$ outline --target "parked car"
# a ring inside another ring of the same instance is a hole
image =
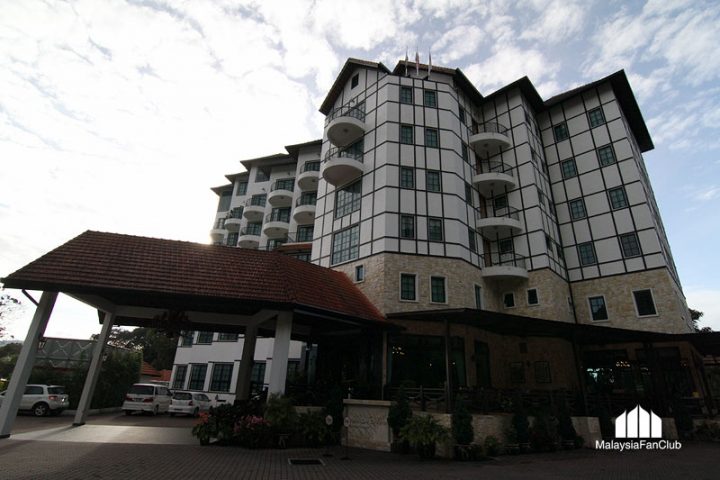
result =
[[[65,392],[65,387],[57,385],[33,384],[26,385],[26,387],[20,403],[19,410],[24,411],[30,411],[36,416],[41,417],[49,414],[58,415],[64,410],[69,407],[69,397]],[[2,404],[6,391],[0,392],[0,406]]]
[[[195,416],[198,416],[200,412],[207,412],[211,406],[211,400],[205,393],[185,392],[174,392],[169,409],[170,415],[173,416],[176,414],[183,414]]]
[[[153,384],[139,383],[133,385],[126,394],[122,409],[126,415],[130,415],[134,412],[147,412],[155,415],[168,412],[172,396],[171,391],[165,386]]]

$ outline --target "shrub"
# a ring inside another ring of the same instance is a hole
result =
[[[530,434],[531,443],[534,450],[539,451],[554,451],[556,447],[556,439],[557,435],[554,423],[554,419],[544,414],[539,414],[535,417]]]
[[[472,424],[472,417],[462,401],[458,401],[456,404],[455,409],[452,415],[452,435],[456,443],[462,445],[468,445],[474,442],[474,432]]]
[[[414,416],[409,419],[405,426],[401,429],[400,434],[401,438],[406,439],[409,443],[415,447],[421,457],[430,458],[434,456],[436,443],[447,440],[449,436],[447,429],[441,425],[430,415],[423,415],[421,416]]]
[[[304,439],[308,446],[313,447],[321,446],[327,443],[331,436],[330,428],[325,424],[325,416],[319,411],[300,414],[297,420],[297,428],[298,432]]]
[[[484,445],[485,454],[488,456],[495,456],[499,455],[500,451],[500,444],[499,440],[495,437],[490,435],[485,438]]]
[[[401,386],[398,391],[395,400],[392,404],[389,409],[387,420],[388,424],[392,430],[395,437],[397,438],[400,434],[400,432],[407,422],[412,416],[412,411],[409,405],[407,395],[403,387]]]
[[[289,398],[274,394],[269,397],[264,410],[264,417],[278,433],[291,433],[295,427],[297,419],[297,415],[293,406]]]
[[[512,425],[515,431],[516,439],[517,443],[524,444],[529,443],[530,439],[529,428],[529,421],[526,412],[521,408],[517,408],[512,418]]]
[[[252,415],[242,416],[235,424],[234,429],[235,440],[242,446],[249,448],[266,448],[272,445],[273,433],[270,423],[261,417]]]

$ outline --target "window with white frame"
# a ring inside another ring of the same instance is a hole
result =
[[[191,371],[188,386],[188,390],[203,390],[204,388],[205,381],[207,369],[207,364],[192,364]]]
[[[651,289],[645,289],[643,290],[639,290],[633,291],[633,295],[636,308],[638,316],[642,317],[645,316],[653,316],[657,315],[657,312],[652,293]]]
[[[187,365],[177,365],[176,368],[172,388],[181,390],[184,389],[185,381],[187,373]]]
[[[446,281],[445,277],[437,277],[433,276],[430,280],[431,286],[431,301],[434,303],[447,303],[446,285]]]
[[[338,232],[333,235],[332,250],[332,264],[336,264],[355,259],[359,257],[359,225],[355,225]]]
[[[408,301],[417,301],[417,296],[416,275],[403,273],[400,277],[400,299]]]
[[[597,321],[608,320],[608,314],[607,310],[604,296],[594,296],[588,298],[589,305],[591,317],[593,321]]]
[[[229,392],[233,369],[233,363],[217,363],[213,365],[212,375],[211,378],[210,391],[219,392]]]

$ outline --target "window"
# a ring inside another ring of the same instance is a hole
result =
[[[248,183],[246,182],[241,182],[237,184],[239,185],[238,186],[237,190],[236,195],[244,195],[247,193],[247,189]]]
[[[25,390],[24,395],[41,395],[45,392],[43,392],[43,387],[39,386],[26,386]]]
[[[482,289],[479,285],[475,285],[474,288],[474,292],[476,307],[476,309],[482,309]]]
[[[217,229],[223,229],[225,228],[225,224],[226,218],[218,218],[216,222],[214,228]]]
[[[537,289],[533,288],[534,289],[528,289],[527,292],[527,304],[530,305],[538,305],[539,303],[538,294]]]
[[[468,227],[468,235],[469,247],[472,252],[477,252],[477,246],[476,233],[474,229],[470,227]]]
[[[423,96],[424,102],[424,106],[429,107],[437,107],[437,92],[432,90],[424,90],[424,94]]]
[[[442,219],[438,218],[428,218],[427,224],[428,232],[428,240],[430,241],[439,242],[443,241],[443,228]]]
[[[412,215],[401,215],[400,220],[400,237],[402,238],[411,239],[415,238],[415,217]]]
[[[309,161],[304,164],[302,171],[303,172],[315,171],[319,171],[321,166],[321,162],[319,161]]]
[[[466,182],[465,187],[465,199],[468,204],[472,206],[474,206],[474,198],[472,186]]]
[[[504,195],[493,198],[493,207],[495,211],[500,210],[507,208],[508,204],[507,197],[506,195]]]
[[[588,299],[592,321],[608,320],[608,315],[606,307],[605,300],[603,296],[596,296],[594,297],[589,297]]]
[[[562,246],[558,243],[556,243],[555,248],[556,248],[556,252],[559,259],[564,260],[564,252]]]
[[[307,192],[303,192],[300,197],[298,205],[316,205],[317,201],[317,192],[315,191],[311,191]]]
[[[416,275],[412,274],[401,274],[400,283],[400,300],[415,301],[417,300],[416,293]]]
[[[545,205],[545,196],[541,189],[538,187],[536,187],[538,198],[538,203],[541,205]]]
[[[336,192],[335,209],[335,219],[351,213],[360,209],[361,197],[361,180],[341,189]]]
[[[406,188],[411,189],[415,187],[415,173],[414,168],[410,167],[400,167],[400,188]]]
[[[333,237],[332,260],[332,264],[336,264],[358,258],[359,252],[359,224],[351,227],[334,234]]]
[[[439,146],[438,139],[438,130],[431,128],[425,128],[425,147],[432,147],[436,148]]]
[[[218,341],[230,342],[234,342],[238,340],[238,334],[236,333],[219,333],[218,336]]]
[[[266,366],[266,362],[254,362],[252,367],[251,376],[251,383],[258,385],[264,384]]]
[[[510,362],[510,381],[513,383],[525,383],[525,373],[524,366],[523,362]]]
[[[314,230],[314,224],[312,225],[299,225],[297,232],[297,242],[309,242],[313,240]]]
[[[228,234],[226,242],[227,246],[236,246],[238,241],[239,236],[238,232],[234,232]]]
[[[608,145],[597,149],[597,152],[600,165],[603,167],[610,165],[616,162],[616,159],[612,145]]]
[[[535,383],[551,383],[551,375],[549,362],[545,361],[534,361],[534,365]]]
[[[571,158],[562,162],[561,163],[561,167],[562,175],[563,179],[565,179],[577,176],[577,170],[575,160]]]
[[[259,168],[256,172],[255,182],[264,182],[269,180],[270,178],[270,174],[269,170]]]
[[[256,194],[258,195],[253,195],[251,198],[250,205],[252,206],[256,206],[265,207],[267,195],[265,194]]]
[[[212,343],[214,334],[215,333],[211,332],[200,331],[198,334],[197,340],[197,344],[208,344]]]
[[[351,79],[351,89],[352,89],[358,86],[359,82],[359,74],[355,74]]]
[[[243,234],[246,235],[254,235],[259,236],[261,233],[261,228],[262,224],[260,223],[254,222],[256,223],[248,223],[246,228],[244,230]]]
[[[431,301],[434,303],[447,303],[446,292],[446,279],[443,277],[431,277]]]
[[[267,251],[271,251],[286,243],[287,243],[287,237],[283,238],[273,239],[268,239],[266,246]]]
[[[209,391],[222,392],[229,392],[233,368],[233,363],[218,363],[213,366],[210,388]]]
[[[192,365],[190,377],[188,387],[189,390],[203,390],[205,382],[207,368],[207,364],[196,364]]]
[[[620,236],[620,243],[622,251],[623,257],[627,258],[634,257],[641,255],[641,251],[639,241],[636,233],[628,233]]]
[[[442,191],[441,184],[441,175],[439,171],[427,170],[426,173],[426,190],[433,192],[438,192]]]
[[[365,275],[364,269],[364,265],[359,265],[355,267],[355,282],[363,282],[364,280],[364,273]]]
[[[514,293],[510,292],[511,293],[505,293],[503,297],[503,303],[505,308],[511,308],[515,307],[515,304]]]
[[[459,109],[459,119],[461,124],[464,125],[465,125],[466,119],[466,114],[465,110],[461,107]]]
[[[414,144],[414,139],[413,126],[409,125],[400,125],[400,142],[404,144]]]
[[[569,138],[569,134],[566,123],[564,122],[554,126],[553,129],[556,142],[559,142],[568,138]]]
[[[276,221],[289,223],[290,219],[290,215],[291,207],[283,207],[281,208],[273,208],[270,213],[268,221]]]
[[[547,251],[550,253],[552,253],[553,249],[553,243],[554,243],[551,237],[547,234],[545,234],[546,246]]]
[[[172,386],[173,389],[178,389],[183,390],[185,382],[185,378],[187,374],[187,365],[177,365],[176,368],[175,375]]]
[[[192,331],[182,331],[181,334],[181,346],[183,347],[187,347],[192,346],[193,342],[194,332]]]
[[[222,192],[220,197],[217,211],[225,211],[229,210],[231,200],[232,192],[226,191],[228,192]]]
[[[593,109],[588,112],[589,123],[591,128],[593,128],[605,123],[605,118],[601,107],[596,107],[598,108]]]
[[[290,256],[299,260],[309,262],[311,258],[311,254],[309,253],[299,253],[295,254],[291,254]]]
[[[633,293],[638,316],[652,316],[657,314],[652,293],[652,291],[648,289],[635,291]]]
[[[400,90],[400,102],[403,103],[408,104],[412,104],[413,102],[413,91],[412,87],[401,87]]]
[[[569,202],[569,207],[571,219],[575,220],[578,219],[585,218],[587,215],[583,199],[577,199]]]
[[[589,242],[578,245],[578,252],[580,264],[582,266],[592,265],[597,263],[597,259],[593,245],[591,242]]]
[[[465,162],[469,162],[469,155],[468,146],[464,143],[462,143],[461,146],[461,154],[462,158]]]
[[[498,241],[498,249],[500,254],[505,254],[514,252],[513,251],[514,245],[512,239],[503,239]]]
[[[292,178],[287,178],[285,179],[280,179],[275,181],[273,190],[284,190],[293,191],[294,189],[294,179]]]
[[[614,210],[624,208],[628,206],[628,203],[626,193],[624,187],[616,187],[618,188],[609,189],[608,193],[612,209]]]

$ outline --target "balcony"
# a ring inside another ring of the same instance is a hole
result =
[[[472,134],[468,140],[477,153],[487,154],[489,152],[494,152],[499,149],[510,147],[511,143],[507,128],[499,124],[491,122],[488,122],[481,125],[474,125],[472,129]]]
[[[342,147],[347,146],[357,141],[365,134],[366,128],[365,122],[364,102],[339,107],[330,112],[326,119],[325,125],[328,140],[337,147]]]
[[[322,177],[329,183],[335,186],[340,186],[348,183],[360,177],[364,171],[363,166],[363,153],[355,151],[332,148],[326,155],[322,163],[321,172]]]
[[[231,210],[225,220],[225,228],[230,232],[238,232],[243,218],[243,207],[238,207]]]
[[[286,214],[278,214],[277,212],[273,212],[265,217],[265,222],[262,227],[262,231],[268,238],[275,239],[286,236],[288,234],[289,226],[289,212]]]
[[[301,190],[308,190],[315,191],[317,188],[320,171],[321,161],[311,161],[304,164],[300,173],[297,178],[297,183]]]
[[[292,201],[294,186],[294,179],[286,179],[284,180],[279,180],[273,183],[271,187],[271,190],[267,197],[267,202],[274,207],[282,207],[291,205]]]
[[[222,243],[223,240],[226,232],[227,231],[223,228],[213,228],[210,232],[211,241],[215,244],[219,242]]]
[[[475,167],[477,171],[473,177],[473,183],[481,194],[486,197],[491,197],[499,192],[504,192],[504,188],[513,189],[516,185],[512,167],[500,161],[488,161],[478,162]]]
[[[316,204],[317,200],[316,197],[301,197],[297,200],[295,208],[293,211],[293,218],[297,224],[306,224],[311,223],[314,221],[316,210]]]
[[[526,258],[511,252],[505,253],[492,252],[486,255],[486,265],[482,272],[484,278],[495,279],[528,279],[528,273],[526,263]]]
[[[252,198],[246,201],[244,210],[242,215],[250,222],[257,222],[262,221],[263,216],[265,212],[265,199],[260,200]]]
[[[521,232],[523,229],[520,219],[519,210],[513,207],[507,206],[499,208],[490,208],[488,212],[489,216],[482,217],[478,211],[476,218],[476,227],[477,231],[487,238],[492,239],[506,237]]]
[[[261,225],[259,224],[251,224],[245,228],[241,229],[240,234],[238,240],[238,246],[242,248],[256,248],[259,246]]]

